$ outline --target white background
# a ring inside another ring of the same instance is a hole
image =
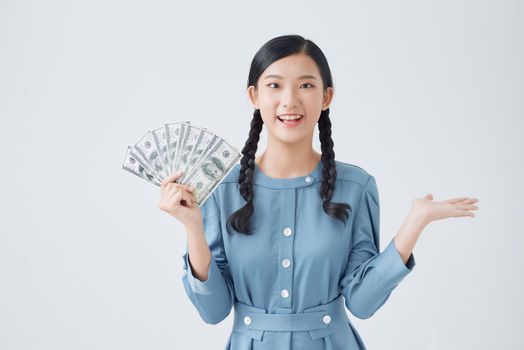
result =
[[[136,142],[145,131],[169,122],[188,120],[211,129],[241,149],[246,141],[253,110],[245,91],[250,62],[256,52],[268,39],[285,34],[299,34],[314,41],[325,53],[334,77],[335,94],[331,109],[336,159],[363,167],[377,179],[381,203],[381,250],[397,232],[414,198],[431,192],[437,201],[463,195],[480,198],[475,218],[453,218],[429,224],[414,249],[417,266],[372,318],[363,321],[348,313],[369,349],[522,349],[524,345],[522,230],[524,97],[524,4],[518,1],[372,1],[354,3],[322,1],[200,2],[147,1],[0,1],[0,145],[3,151],[0,190],[0,349],[223,349],[232,326],[233,312],[219,325],[204,324],[185,293],[181,280],[186,235],[182,224],[158,209],[159,189],[121,169],[126,144]],[[265,148],[267,134],[263,131],[258,154]],[[317,131],[314,146],[320,151]]]

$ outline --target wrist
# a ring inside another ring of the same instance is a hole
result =
[[[188,235],[196,234],[205,232],[204,231],[204,228],[202,220],[198,221],[185,224],[185,228]]]
[[[409,221],[413,222],[414,223],[418,225],[416,226],[425,226],[431,222],[431,221],[427,212],[422,208],[414,206],[412,206],[410,212],[409,210],[408,217]]]

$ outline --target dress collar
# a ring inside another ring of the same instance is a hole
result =
[[[317,164],[314,170],[307,175],[289,178],[274,178],[269,176],[262,172],[257,163],[255,165],[253,176],[253,183],[264,187],[276,189],[289,189],[310,186],[316,183],[321,181],[322,169],[322,159]]]

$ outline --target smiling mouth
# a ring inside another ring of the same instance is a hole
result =
[[[303,119],[303,115],[297,114],[295,116],[294,114],[292,118],[282,118],[281,116],[277,116],[278,119],[283,122],[290,121],[298,121],[302,119]]]
[[[278,116],[277,117],[277,118],[280,122],[286,126],[291,127],[296,126],[300,124],[304,118],[305,117],[301,115],[298,119],[291,119],[287,120]]]

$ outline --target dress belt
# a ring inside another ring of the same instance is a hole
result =
[[[234,305],[235,311],[233,329],[238,332],[260,341],[265,331],[281,331],[285,332],[294,331],[309,331],[312,339],[317,339],[328,335],[342,328],[348,329],[349,318],[345,310],[343,295],[341,294],[329,303],[305,309],[302,313],[273,313],[269,314],[266,309],[258,308],[236,301]]]

